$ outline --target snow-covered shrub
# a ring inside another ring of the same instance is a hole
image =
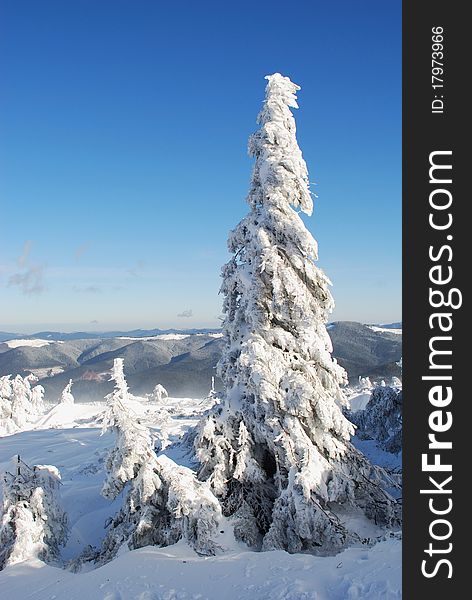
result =
[[[111,560],[124,543],[131,549],[149,545],[167,546],[183,538],[200,554],[214,554],[215,545],[211,538],[216,534],[221,512],[219,504],[206,483],[198,481],[190,469],[179,466],[166,457],[157,457],[153,450],[150,432],[137,418],[130,408],[128,402],[128,390],[123,371],[123,359],[115,359],[112,378],[115,382],[114,392],[107,397],[108,405],[103,424],[104,431],[113,431],[116,436],[115,444],[109,454],[106,464],[107,477],[101,493],[106,497],[113,500],[125,489],[125,496],[121,510],[111,520],[97,560],[101,563]]]
[[[359,376],[359,386],[357,386],[363,390],[370,390],[373,386],[371,381],[369,377],[365,377]]]
[[[142,464],[135,479],[130,482],[130,486],[122,508],[109,524],[109,531],[103,542],[99,562],[103,563],[113,558],[121,546],[126,543],[129,548],[133,549],[149,545],[165,546],[173,544],[184,538],[198,554],[211,555],[216,552],[217,547],[213,539],[216,533],[221,515],[221,510],[218,502],[206,484],[198,481],[191,470],[177,465],[167,457],[161,456]]]
[[[60,473],[56,467],[47,465],[37,465],[31,468],[18,459],[15,475],[8,473],[4,475],[2,511],[0,529],[0,570],[8,565],[32,558],[38,558],[46,562],[55,561],[59,558],[59,548],[67,542],[67,518],[60,504]]]
[[[33,409],[35,416],[39,415],[43,412],[45,408],[44,403],[44,397],[45,391],[42,385],[35,385],[31,388],[31,384],[35,384],[39,379],[33,374],[31,374],[24,378],[25,385],[29,386],[30,392],[30,398]]]
[[[75,400],[71,390],[73,382],[71,378],[68,383],[63,390],[61,394],[60,401],[61,404],[74,404]]]
[[[156,384],[151,394],[147,395],[148,399],[156,405],[156,412],[153,414],[158,428],[157,433],[157,438],[154,446],[157,451],[163,450],[169,444],[169,433],[168,429],[171,419],[171,412],[168,406],[168,400],[169,396],[167,391],[164,386],[160,384]]]
[[[4,376],[0,377],[0,398],[5,400],[10,399],[12,392],[12,386],[11,375],[6,375],[8,376]]]
[[[354,505],[379,524],[391,525],[398,522],[398,511],[395,502],[382,487],[386,474],[372,466],[349,442],[355,429],[340,411],[345,399],[340,388],[346,381],[345,372],[332,357],[332,345],[325,326],[334,305],[326,275],[316,266],[317,245],[297,212],[312,213],[312,200],[309,189],[307,168],[297,143],[295,122],[289,107],[297,108],[296,93],[299,87],[278,73],[267,77],[266,98],[258,118],[261,128],[249,139],[249,151],[255,162],[248,200],[250,212],[230,234],[228,245],[233,256],[222,270],[225,319],[222,325],[227,345],[217,368],[225,387],[222,400],[201,423],[195,437],[196,454],[201,464],[199,478],[208,482],[221,501],[225,515],[234,515],[236,535],[250,545],[267,549],[284,548],[292,552],[304,550],[333,551],[345,545],[354,536],[336,514],[338,505]]]
[[[17,374],[13,379],[9,376],[0,377],[0,434],[6,434],[15,432],[36,419],[44,410],[44,389],[41,385],[30,386],[38,380],[34,375],[29,375],[24,378]]]
[[[2,376],[0,379],[0,435],[10,434],[17,430],[17,426],[13,420],[13,415],[11,398],[12,394],[12,382],[10,376]]]
[[[172,422],[171,415],[170,411],[165,406],[161,406],[154,414],[154,419],[157,427],[157,431],[155,432],[154,449],[156,452],[160,452],[164,450],[170,443],[169,434],[169,428]]]
[[[31,419],[35,411],[32,403],[31,394],[31,387],[29,382],[27,379],[23,379],[19,374],[12,381],[12,392],[10,398],[12,409],[12,419],[17,427],[22,427]]]
[[[166,389],[163,385],[158,383],[154,388],[152,393],[148,396],[149,400],[153,402],[160,403],[166,398],[168,398],[169,395]]]
[[[386,386],[381,386],[374,388],[370,399],[364,410],[359,411],[350,415],[351,421],[357,425],[357,435],[362,439],[370,439],[378,441],[381,448],[389,452],[396,454],[401,451],[402,445],[402,390]]]

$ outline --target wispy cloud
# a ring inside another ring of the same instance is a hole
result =
[[[10,276],[8,284],[10,286],[16,286],[26,295],[33,295],[42,293],[46,289],[43,277],[44,267],[40,265],[34,265],[21,272],[17,272]]]
[[[134,266],[127,270],[127,274],[133,277],[137,277],[142,273],[140,273],[145,266],[145,264],[146,264],[144,260],[138,260],[135,264]]]
[[[44,266],[39,264],[33,264],[29,261],[32,245],[32,241],[28,240],[24,244],[22,254],[18,257],[17,262],[20,271],[15,272],[9,277],[8,284],[9,287],[17,287],[24,295],[34,295],[42,293],[46,288],[44,281]]]
[[[75,251],[75,259],[78,260],[87,252],[89,248],[89,244],[88,243],[84,243],[77,247]]]
[[[73,286],[73,288],[74,292],[81,293],[93,294],[97,294],[102,292],[102,288],[98,286],[93,285],[89,285],[87,286]]]
[[[24,244],[22,254],[18,257],[17,262],[18,266],[22,268],[26,266],[31,250],[32,244],[31,240],[27,240]]]
[[[189,318],[193,316],[193,311],[190,309],[186,310],[176,315],[178,316],[176,317],[185,318]]]

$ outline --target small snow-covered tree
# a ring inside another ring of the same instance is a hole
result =
[[[169,395],[166,389],[163,385],[158,383],[154,388],[153,391],[149,397],[150,400],[157,403],[161,403],[166,397],[167,399]]]
[[[163,385],[158,383],[154,388],[152,393],[148,395],[150,401],[157,405],[157,409],[154,414],[154,419],[158,427],[157,436],[155,443],[155,449],[160,451],[168,445],[169,441],[169,433],[168,429],[171,421],[171,412],[167,401],[169,397],[168,391],[166,389]]]
[[[44,397],[45,391],[43,386],[39,385],[35,385],[31,390],[31,401],[34,413],[37,417],[43,412],[45,408],[44,403]]]
[[[368,390],[372,388],[372,383],[369,377],[365,377],[359,376],[359,387],[362,389]]]
[[[11,375],[8,375],[0,377],[0,398],[5,399],[10,399],[12,392],[12,386]]]
[[[12,383],[9,375],[0,377],[0,435],[8,434],[14,432],[17,428],[12,418],[12,404],[11,400],[12,390]]]
[[[396,502],[381,488],[382,472],[376,471],[349,442],[355,428],[343,415],[340,406],[345,402],[340,386],[346,382],[345,373],[332,357],[332,345],[326,329],[327,317],[334,305],[327,276],[313,263],[317,258],[317,245],[298,213],[312,214],[312,200],[309,189],[307,168],[297,143],[295,122],[290,108],[297,108],[296,93],[299,87],[278,73],[267,77],[266,97],[258,119],[261,129],[249,139],[249,152],[255,161],[248,201],[251,211],[230,234],[228,245],[233,256],[222,270],[225,320],[222,326],[227,344],[217,369],[225,388],[221,402],[200,425],[195,439],[196,453],[201,465],[198,477],[209,482],[222,504],[225,514],[234,516],[236,535],[251,545],[265,549],[283,548],[293,552],[304,550],[328,552],[340,548],[355,535],[337,514],[340,506],[353,505],[378,523],[390,524],[397,521]]]
[[[71,390],[73,382],[71,378],[68,383],[63,390],[61,394],[60,401],[61,404],[67,404],[69,405],[74,404],[75,400]]]
[[[122,545],[126,544],[131,549],[149,545],[165,546],[174,543],[183,537],[200,554],[211,554],[215,552],[215,544],[212,539],[216,532],[221,512],[219,504],[206,484],[198,481],[190,469],[179,466],[166,457],[157,457],[153,449],[150,431],[139,420],[129,407],[127,386],[123,371],[123,359],[115,359],[112,378],[115,382],[115,390],[107,397],[108,405],[103,424],[103,430],[115,432],[115,443],[106,462],[107,477],[101,493],[108,499],[114,499],[125,489],[125,496],[121,510],[111,520],[97,560],[101,563],[111,560]]]
[[[31,400],[31,387],[28,381],[19,375],[17,375],[12,381],[12,392],[10,397],[12,405],[12,419],[19,428],[23,426],[33,417],[35,412]]]
[[[199,409],[202,411],[211,409],[214,405],[220,402],[219,392],[216,391],[215,386],[215,377],[212,375],[210,389],[208,393],[204,399],[199,403]],[[186,437],[187,442],[194,438],[195,431],[189,431]]]
[[[31,384],[38,380],[34,375],[30,375],[24,378],[17,374],[12,380],[11,376],[5,376],[0,378],[0,431],[4,434],[12,433],[32,422],[44,411],[44,401],[43,403],[44,389],[41,385],[37,385],[31,388]]]
[[[16,474],[6,473],[4,477],[3,494],[3,502],[0,527],[0,568],[31,558],[38,558],[47,562],[56,561],[59,557],[59,549],[67,541],[67,518],[60,504],[60,473],[56,467],[47,465],[37,465],[31,468],[17,457]]]
[[[109,499],[114,499],[122,490],[127,482],[135,478],[142,463],[146,461],[146,457],[152,457],[150,432],[146,427],[140,424],[137,415],[133,413],[129,406],[129,393],[123,369],[123,358],[118,358],[114,360],[111,378],[115,383],[114,391],[106,397],[107,405],[103,421],[103,432],[112,431],[116,436],[116,441],[108,456],[106,463],[107,477],[102,490],[102,494]]]
[[[172,422],[171,411],[165,406],[160,406],[154,415],[153,419],[157,425],[156,438],[154,444],[154,448],[157,453],[165,449],[170,443],[169,433],[170,433],[169,429]]]

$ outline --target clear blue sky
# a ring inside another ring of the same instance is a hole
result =
[[[216,327],[221,310],[219,268],[227,260],[226,235],[248,211],[245,202],[252,165],[245,149],[264,95],[265,75],[278,71],[301,85],[297,123],[299,140],[317,196],[314,215],[305,221],[321,247],[319,264],[331,278],[337,307],[332,318],[382,323],[401,319],[401,1],[309,0],[290,4],[276,0],[255,2],[126,0],[2,0],[0,14],[2,93],[0,103],[0,330],[32,331],[44,328],[100,330],[137,327]]]

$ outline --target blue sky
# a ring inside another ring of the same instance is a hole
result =
[[[320,265],[332,280],[336,306],[333,318],[383,323],[401,319],[401,2],[343,1],[256,2],[115,0],[22,1],[3,0],[0,11],[3,94],[0,103],[0,329],[20,331],[165,327],[216,327],[221,310],[219,271],[227,258],[226,235],[247,212],[246,197],[252,165],[245,149],[264,95],[265,75],[278,71],[302,86],[296,116],[299,140],[317,196],[314,215],[305,222],[320,244]]]

